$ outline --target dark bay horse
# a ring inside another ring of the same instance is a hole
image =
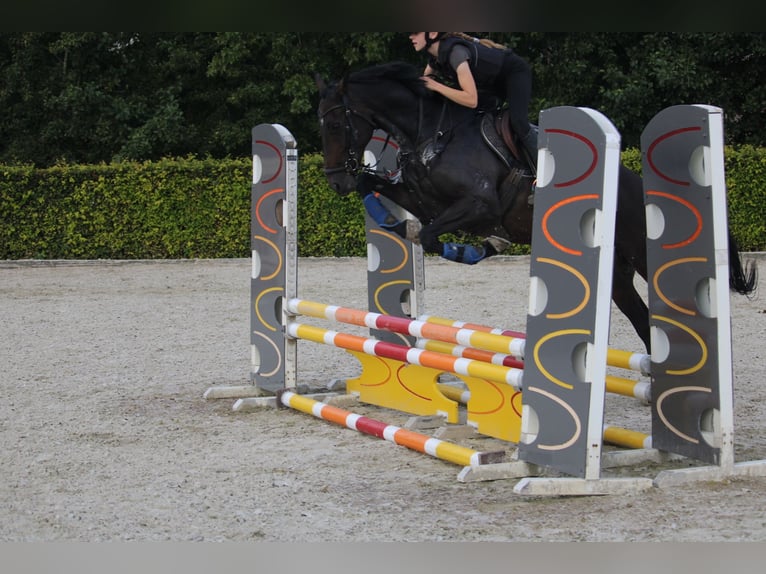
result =
[[[532,202],[533,180],[520,163],[504,161],[488,147],[479,130],[480,117],[475,111],[449,102],[426,89],[416,68],[405,63],[391,63],[364,69],[329,85],[317,76],[320,99],[318,110],[323,147],[325,173],[331,187],[342,196],[358,190],[365,198],[373,189],[408,211],[420,221],[419,241],[426,252],[440,255],[453,261],[473,263],[497,253],[490,239],[480,248],[440,242],[440,235],[460,231],[486,238],[499,238],[517,244],[530,244],[533,220]],[[635,273],[647,278],[645,213],[642,180],[637,174],[621,165],[619,175],[612,300],[631,323],[648,350],[650,346],[648,309],[633,283]],[[400,149],[403,180],[396,182],[369,175],[363,164],[364,150],[376,129],[382,129],[395,139]],[[753,293],[756,283],[756,270],[753,264],[743,268],[734,238],[729,235],[730,288],[742,294]]]

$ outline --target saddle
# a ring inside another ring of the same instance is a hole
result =
[[[535,169],[532,169],[530,159],[522,145],[517,145],[515,135],[511,128],[509,118],[509,111],[506,109],[499,113],[487,113],[483,115],[480,124],[480,131],[485,142],[509,169],[513,170],[513,160],[525,166],[533,174]]]
[[[508,180],[513,189],[517,188],[523,178],[536,177],[536,172],[526,150],[523,145],[517,145],[515,135],[510,126],[509,112],[507,109],[499,113],[488,113],[484,114],[480,123],[480,130],[483,139],[488,146],[501,160],[506,166],[510,173]],[[515,193],[501,193],[502,210],[510,207],[515,197]],[[534,192],[532,192],[528,199],[529,206],[533,205],[534,197]],[[522,168],[517,167],[518,163],[526,167]]]

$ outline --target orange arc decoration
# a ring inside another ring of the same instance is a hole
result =
[[[263,194],[258,200],[255,207],[255,216],[258,222],[264,230],[270,233],[275,234],[277,233],[277,230],[265,224],[261,215],[261,210],[262,204],[265,199],[275,194],[284,192],[284,188],[276,188]]]
[[[676,195],[664,192],[653,190],[647,191],[647,195],[662,197],[675,201],[685,206],[692,212],[696,219],[697,225],[694,231],[687,239],[671,244],[663,244],[662,249],[673,249],[683,247],[695,241],[701,233],[703,226],[703,219],[698,209],[690,202]]]
[[[598,200],[600,195],[594,194],[588,194],[586,195],[574,196],[560,201],[556,203],[547,210],[542,219],[542,230],[547,240],[555,247],[562,251],[571,255],[578,256],[582,256],[582,251],[571,249],[564,246],[554,239],[548,228],[548,220],[551,214],[559,208],[577,201],[594,200]]]

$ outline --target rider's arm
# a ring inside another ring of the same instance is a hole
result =
[[[471,108],[476,108],[478,104],[478,93],[473,75],[467,61],[463,61],[457,66],[456,71],[458,80],[459,88],[451,88],[426,76],[426,87],[444,96],[458,104]]]

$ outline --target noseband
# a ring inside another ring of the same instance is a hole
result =
[[[352,109],[349,105],[345,94],[343,97],[343,103],[332,107],[320,115],[320,121],[324,122],[324,118],[330,113],[343,108],[346,122],[345,130],[346,134],[346,160],[343,166],[331,168],[324,167],[325,176],[343,172],[356,177],[362,170],[362,165],[357,156],[355,149],[359,139],[358,132],[353,123],[352,116],[356,116],[362,119],[366,122],[374,129],[375,125],[371,120],[360,113]]]

